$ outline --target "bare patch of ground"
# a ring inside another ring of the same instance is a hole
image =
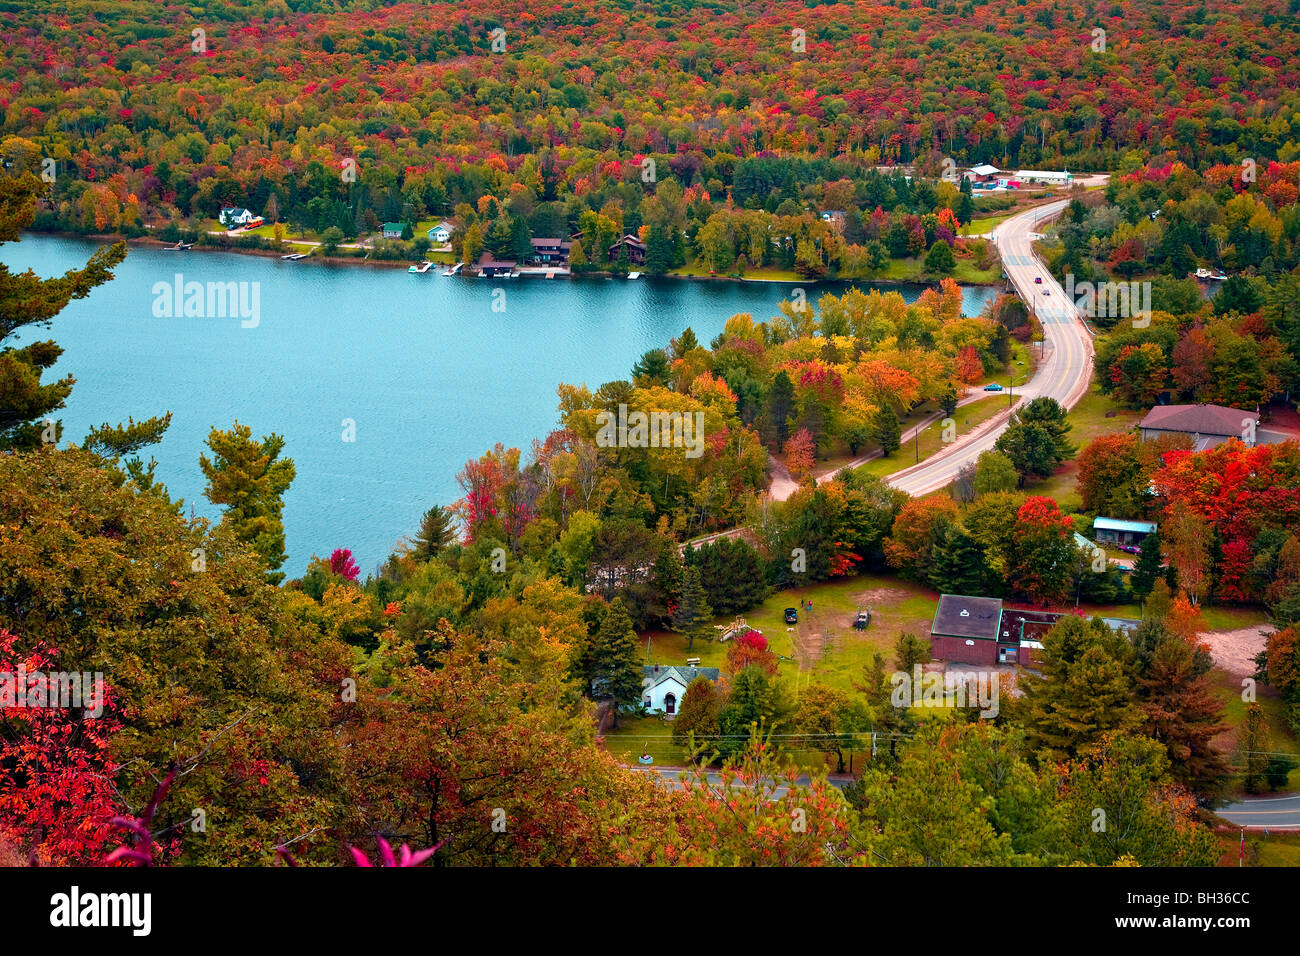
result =
[[[1256,672],[1255,656],[1265,648],[1266,636],[1275,629],[1272,625],[1264,624],[1230,631],[1205,633],[1200,636],[1200,641],[1208,646],[1215,665],[1233,676],[1250,677]]]
[[[903,590],[894,588],[874,588],[853,594],[853,599],[862,606],[875,609],[898,603],[909,598],[909,593]]]

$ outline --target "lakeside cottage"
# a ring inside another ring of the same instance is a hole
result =
[[[634,265],[644,265],[646,257],[646,245],[637,236],[629,234],[622,237],[608,248],[610,261],[616,260],[620,254],[620,249],[626,247],[629,261]]]
[[[448,220],[444,220],[428,230],[427,235],[431,242],[439,246],[447,244],[450,240],[454,228],[454,224]]]
[[[401,239],[407,227],[405,223],[399,222],[384,222],[381,228],[381,236],[385,239]]]
[[[218,217],[220,224],[228,230],[248,226],[257,218],[254,213],[245,208],[229,206],[221,209]]]
[[[533,251],[529,261],[554,265],[567,265],[572,244],[570,241],[557,238],[535,238],[530,240]]]

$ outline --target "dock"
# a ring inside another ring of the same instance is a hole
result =
[[[411,265],[408,270],[409,273],[422,274],[428,272],[432,266],[432,263],[428,261],[424,261],[417,265]]]

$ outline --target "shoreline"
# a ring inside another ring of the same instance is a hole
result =
[[[878,286],[937,286],[940,280],[873,278],[864,277],[848,278],[792,279],[723,275],[702,276],[671,273],[655,276],[642,272],[640,278],[683,280],[701,282],[760,283],[796,286],[811,286],[823,284],[855,285],[859,283]],[[113,234],[85,234],[59,230],[28,230],[33,235],[107,242],[123,242],[132,245],[166,250],[173,247],[173,243],[147,236],[128,238]],[[406,271],[415,260],[385,260],[348,256],[326,256],[312,253],[297,261],[333,266],[355,266],[385,268]],[[288,253],[275,250],[234,246],[202,245],[196,243],[185,252],[220,252],[279,260]],[[557,278],[621,279],[627,276],[618,273],[594,271],[575,275],[571,273]],[[994,288],[1004,285],[1004,280],[985,281],[956,280],[961,287]],[[435,262],[432,273],[451,266]],[[293,239],[285,239],[286,245],[292,245]]]

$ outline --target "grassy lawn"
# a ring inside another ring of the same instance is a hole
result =
[[[925,637],[937,604],[937,593],[892,577],[865,575],[776,593],[744,617],[750,626],[761,631],[780,660],[778,675],[793,695],[813,683],[822,683],[855,695],[854,686],[874,653],[883,652],[891,663],[894,641],[904,629]],[[606,734],[606,747],[610,753],[634,764],[645,747],[657,765],[681,766],[685,759],[684,749],[670,742],[671,723],[653,716],[644,718],[620,717],[619,728]],[[644,662],[682,666],[688,657],[700,657],[702,665],[724,669],[728,644],[715,641],[697,641],[691,651],[684,636],[672,632],[654,631],[642,636]],[[822,753],[797,751],[789,755],[802,767],[835,770],[833,757],[828,766]],[[799,610],[799,624],[788,627],[784,622],[784,607],[800,608],[801,600],[812,601],[812,611]],[[862,633],[851,626],[859,607],[872,609],[871,626]],[[731,619],[719,617],[714,624],[729,624]]]
[[[818,680],[849,692],[876,650],[891,655],[896,636],[905,629],[926,636],[937,604],[937,593],[893,577],[865,575],[778,592],[744,616],[750,626],[764,633],[773,652],[782,658],[779,673],[794,689]],[[702,666],[724,668],[728,644],[715,641],[699,641],[688,651],[686,637],[672,632],[655,631],[643,636],[645,662],[672,665],[684,664],[688,657],[700,657]],[[812,601],[812,611],[800,611],[798,625],[786,626],[783,616],[785,607],[799,607],[801,600]],[[852,624],[859,607],[871,607],[873,620],[865,633],[854,630]],[[714,624],[730,623],[731,618],[719,617]]]
[[[1013,212],[1008,212],[1003,214],[989,217],[978,218],[973,219],[966,231],[971,235],[980,235],[989,233],[1000,224],[1016,214]]]
[[[797,283],[815,281],[807,279],[792,269],[783,269],[769,266],[747,269],[742,278],[754,281],[771,281]],[[696,260],[679,269],[673,270],[668,274],[672,276],[699,278],[712,276],[708,264]],[[733,266],[716,273],[716,277],[725,278],[733,276]]]
[[[889,475],[925,460],[945,447],[939,421],[921,430],[919,438],[908,442],[893,456],[874,459],[859,467],[858,471],[882,477]],[[959,407],[954,418],[957,423],[957,436],[964,434],[1009,407],[1009,397],[1004,393],[995,393],[968,405]],[[903,420],[902,429],[906,431],[928,412],[918,410]],[[919,459],[916,453],[919,445]]]
[[[618,729],[607,732],[605,739],[606,748],[610,754],[628,764],[636,764],[642,752],[648,753],[653,759],[655,765],[666,766],[684,765],[686,761],[686,749],[671,742],[671,722],[654,716],[638,717],[625,715],[620,717]]]

